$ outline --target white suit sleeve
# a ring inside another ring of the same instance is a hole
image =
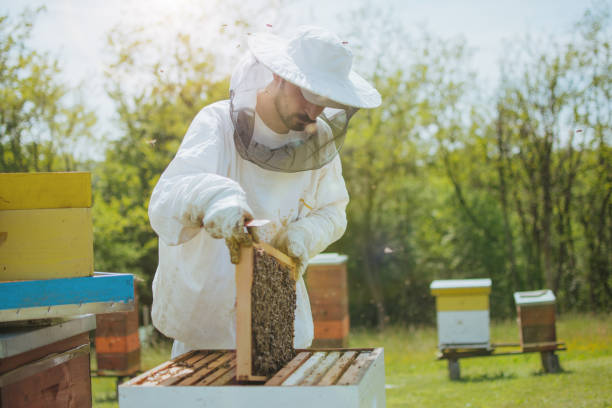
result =
[[[337,156],[323,171],[319,181],[315,197],[316,207],[305,217],[291,224],[288,228],[287,234],[291,245],[291,241],[296,242],[301,240],[307,253],[307,259],[314,257],[343,235],[347,226],[346,209],[349,199],[342,173],[340,160]]]
[[[177,154],[160,178],[152,193],[148,211],[151,225],[160,238],[168,245],[176,245],[186,242],[199,233],[203,223],[204,218],[228,206],[242,207],[249,211],[244,190],[234,181],[219,174],[222,168],[227,168],[228,156],[225,146],[222,120],[213,111],[209,111],[205,108],[194,120],[187,132]]]

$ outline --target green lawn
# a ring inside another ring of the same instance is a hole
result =
[[[542,408],[547,407],[612,407],[612,315],[601,316],[583,315],[564,315],[557,320],[558,339],[566,343],[568,350],[559,354],[564,373],[556,374],[542,374],[539,353],[508,356],[471,358],[460,360],[461,370],[461,381],[449,381],[446,361],[435,361],[437,340],[435,328],[414,328],[390,327],[381,334],[363,330],[351,331],[350,347],[384,347],[388,407],[516,407],[521,406]],[[94,407],[116,407],[115,380],[110,378],[92,378]],[[493,342],[518,342],[518,329],[515,321],[492,323],[491,338]],[[143,368],[150,368],[166,360],[170,352],[168,344],[155,349],[143,348]]]

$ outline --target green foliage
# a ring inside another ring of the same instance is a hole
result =
[[[525,39],[506,49],[500,84],[490,96],[470,69],[470,50],[462,40],[441,40],[423,32],[418,38],[407,34],[401,25],[387,23],[380,14],[355,16],[350,26],[360,30],[349,37],[359,62],[384,98],[381,108],[359,112],[352,120],[341,156],[350,197],[347,234],[327,250],[348,253],[350,308],[352,325],[376,325],[381,331],[388,322],[433,322],[434,309],[428,286],[433,279],[490,277],[493,281],[491,309],[494,318],[513,316],[513,291],[548,287],[557,294],[559,309],[612,311],[612,136],[610,11],[599,3],[577,23],[571,41]],[[134,273],[143,278],[141,303],[151,303],[150,285],[157,265],[157,239],[148,222],[147,207],[153,186],[175,153],[191,120],[204,105],[228,97],[227,69],[220,69],[222,59],[202,47],[200,40],[184,33],[161,39],[145,29],[118,28],[109,35],[108,52],[114,58],[107,71],[107,89],[115,104],[119,135],[108,143],[102,163],[85,163],[77,158],[81,144],[95,142],[93,126],[96,117],[81,103],[68,103],[73,92],[58,80],[59,66],[53,58],[28,48],[27,42],[36,13],[26,13],[16,21],[0,16],[0,171],[71,170],[93,164],[95,269]],[[247,30],[249,19],[240,19],[231,30]]]
[[[84,103],[70,103],[70,96],[75,96],[75,92],[57,78],[60,71],[58,62],[50,56],[31,49],[28,44],[35,18],[43,9],[32,11],[27,10],[16,19],[12,19],[5,15],[0,17],[0,100],[2,104],[0,111],[0,171],[11,172],[76,170],[79,166],[79,161],[75,154],[77,147],[93,142],[92,127],[96,121],[96,116],[86,108]]]
[[[116,57],[107,74],[109,79],[109,92],[116,104],[122,135],[111,143],[106,151],[105,161],[96,168],[94,175],[94,232],[97,270],[132,272],[141,277],[145,283],[141,286],[142,303],[151,303],[151,284],[157,265],[157,237],[150,226],[147,213],[148,203],[153,188],[164,169],[174,156],[190,122],[201,108],[210,103],[227,97],[228,80],[211,80],[214,63],[213,56],[193,44],[189,36],[179,34],[172,45],[174,52],[170,58],[142,64],[137,57],[148,54],[161,55],[153,42],[144,40],[135,35],[117,30],[109,38],[109,46]],[[144,78],[149,78],[138,87],[128,86],[128,82],[118,81],[117,78]]]

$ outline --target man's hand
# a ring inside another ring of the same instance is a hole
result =
[[[252,218],[248,209],[240,205],[229,205],[204,216],[203,225],[207,232],[214,238],[225,240],[229,250],[231,262],[235,264],[239,263],[240,259],[240,245],[252,245],[253,238],[245,229],[245,223]]]
[[[305,243],[307,238],[303,235],[307,232],[302,229],[291,228],[291,225],[288,228],[280,232],[275,238],[272,243],[273,246],[289,256],[292,257],[296,264],[298,275],[300,278],[306,270],[309,260],[309,255]]]

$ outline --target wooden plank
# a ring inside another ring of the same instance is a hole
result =
[[[0,359],[10,357],[19,354],[28,352],[82,333],[87,333],[95,329],[95,317],[92,315],[85,315],[74,318],[57,320],[51,318],[48,325],[41,325],[39,321],[32,322],[33,326],[24,326],[21,321],[16,324],[12,323],[4,323],[3,329],[0,329]]]
[[[86,332],[49,344],[9,357],[0,359],[0,374],[2,374],[29,363],[40,359],[51,354],[57,354],[84,345],[89,344],[89,334]]]
[[[358,351],[346,351],[342,355],[325,374],[318,382],[317,385],[324,386],[334,385],[336,382],[351,364],[358,354]]]
[[[24,408],[40,407],[51,408],[78,407],[91,407],[92,402],[89,358],[89,354],[81,354],[65,362],[34,374],[19,381],[0,388],[3,407]]]
[[[324,305],[320,304],[311,304],[311,308],[313,320],[318,321],[327,321],[342,320],[349,315],[348,306],[347,304],[335,303],[329,303]]]
[[[540,325],[536,326],[524,326],[521,328],[523,345],[526,345],[530,343],[555,342],[556,340],[556,330],[555,325]]]
[[[100,376],[105,376],[130,375],[140,371],[140,361],[141,363],[140,354],[141,350],[139,348],[127,353],[104,353],[96,352],[97,369],[96,373]]]
[[[52,354],[38,360],[16,368],[0,375],[0,387],[15,383],[31,376],[62,364],[84,354],[89,362],[89,344],[85,344],[58,354]]]
[[[334,288],[342,290],[347,290],[347,274],[345,265],[337,265],[339,266],[317,267],[315,268],[309,267],[306,276],[306,284],[309,290],[312,289],[319,289],[323,290],[327,288]]]
[[[320,320],[314,321],[314,337],[317,339],[334,339],[343,338],[347,336],[349,332],[350,320],[348,315],[341,320],[336,320],[330,321]]]
[[[337,385],[346,385],[357,384],[361,379],[373,361],[375,361],[379,354],[381,353],[382,349],[375,349],[371,352],[366,352],[360,353],[350,366],[337,382]]]
[[[0,210],[39,209],[66,208],[87,208],[92,206],[91,181],[91,172],[52,172],[50,173],[0,173]]]
[[[198,382],[197,381],[196,385],[201,386],[210,385],[220,378],[224,376],[231,371],[235,369],[236,363],[235,356],[228,362],[227,362],[221,366],[215,371],[210,374]]]
[[[96,315],[96,332],[95,330],[96,337],[117,336],[125,336],[135,332],[138,330],[138,312],[134,303],[134,310],[127,312],[105,313]]]
[[[220,356],[209,363],[205,365],[188,377],[176,384],[183,386],[193,385],[201,380],[210,374],[219,367],[230,360],[235,357],[235,353],[231,352],[224,352]]]
[[[220,357],[224,353],[220,352],[211,352],[209,353],[198,353],[186,360],[176,365],[182,367],[181,371],[159,383],[160,386],[166,386],[176,384],[192,375],[201,368],[205,366],[210,362]]]
[[[252,364],[251,360],[252,356],[251,325],[251,290],[253,278],[254,252],[253,247],[240,246],[240,261],[236,266],[235,270],[236,292],[236,341],[237,363],[237,380],[242,381],[248,381],[252,373]]]
[[[308,375],[302,382],[300,385],[315,385],[323,376],[328,370],[340,357],[340,352],[329,352],[327,355],[315,369],[315,370]]]
[[[138,331],[125,336],[108,336],[104,337],[96,336],[95,338],[96,352],[103,353],[128,353],[140,348],[139,335]]]
[[[228,371],[209,385],[213,386],[228,385],[233,381],[231,380],[235,380],[236,372],[235,363],[234,366]]]
[[[287,378],[281,385],[286,386],[298,385],[311,373],[322,360],[326,356],[326,352],[316,352]]]
[[[524,326],[549,325],[555,325],[555,304],[550,304],[552,305],[548,305],[525,307],[521,307],[518,311],[519,325]]]
[[[301,366],[313,353],[306,351],[301,351],[286,365],[265,383],[266,386],[277,386],[282,384],[285,379]]]
[[[0,245],[0,281],[47,279],[54,278],[89,276],[93,275],[93,236],[91,208],[69,208],[63,209],[7,210],[0,211],[0,230],[6,238]]]
[[[198,351],[192,350],[173,359],[167,361],[133,378],[127,382],[121,385],[126,386],[133,386],[141,384],[147,380],[150,377],[161,371],[166,369],[176,364],[186,360],[195,355]]]

